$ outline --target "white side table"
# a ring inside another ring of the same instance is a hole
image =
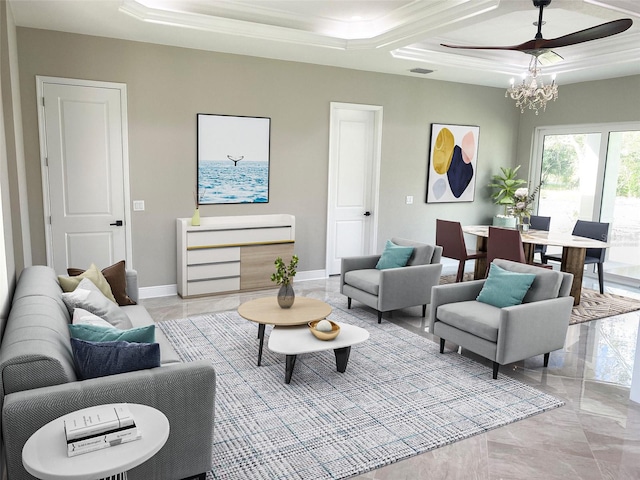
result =
[[[64,420],[71,414],[60,417],[43,426],[30,437],[23,447],[22,460],[25,469],[32,475],[43,480],[91,480],[118,475],[122,479],[126,479],[126,471],[143,463],[157,453],[164,445],[169,435],[170,428],[168,420],[162,412],[146,405],[128,404],[129,408],[142,435],[138,440],[68,458],[64,428]]]
[[[352,346],[364,342],[369,338],[369,331],[351,324],[339,323],[340,333],[335,339],[328,341],[318,340],[311,332],[308,326],[294,326],[288,327],[276,326],[271,333],[269,338],[268,347],[271,351],[286,355],[285,376],[285,383],[289,384],[291,379],[296,360],[298,354],[310,353],[328,350],[334,350],[337,372],[345,373]]]

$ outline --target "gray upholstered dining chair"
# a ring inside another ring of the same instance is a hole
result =
[[[426,307],[431,298],[431,290],[433,286],[438,284],[442,269],[441,259],[442,247],[399,238],[392,238],[391,243],[396,246],[412,248],[410,255],[405,261],[405,266],[386,268],[381,268],[380,262],[385,254],[341,258],[341,269],[340,292],[348,298],[348,308],[351,308],[352,298],[376,310],[380,324],[384,312],[418,305],[422,305],[422,316],[426,316]]]
[[[543,268],[502,259],[495,259],[489,277],[483,280],[433,286],[430,305],[429,332],[440,338],[440,353],[444,353],[445,341],[449,341],[493,361],[493,379],[497,378],[499,366],[512,363],[544,353],[544,367],[548,365],[550,352],[563,347],[574,301],[570,294],[573,274]]]
[[[609,223],[598,222],[578,220],[575,225],[571,235],[598,240],[606,243],[608,238]],[[597,264],[597,269],[599,284],[599,290],[602,295],[604,292],[604,269],[603,264],[605,260],[606,248],[586,248],[584,264]],[[563,257],[559,254],[542,254],[542,263],[546,264],[548,260],[561,262]]]
[[[549,231],[550,227],[551,217],[546,216],[530,215],[530,228],[536,230]],[[534,244],[534,249],[533,256],[534,255],[539,252],[541,260],[543,255],[546,254],[547,249],[547,245]]]

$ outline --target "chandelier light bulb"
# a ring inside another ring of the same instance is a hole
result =
[[[541,70],[536,56],[532,56],[527,73],[523,76],[523,80],[521,84],[517,86],[512,78],[510,82],[510,86],[505,93],[505,97],[511,97],[511,99],[516,100],[516,107],[520,108],[522,114],[526,108],[533,110],[537,116],[540,109],[546,111],[546,105],[549,100],[555,101],[558,96],[558,88],[555,82],[555,73],[552,77],[552,81],[550,85],[545,85],[543,79],[539,77]]]

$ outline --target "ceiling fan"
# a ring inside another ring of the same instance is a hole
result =
[[[550,49],[568,46],[594,40],[621,33],[630,28],[633,22],[628,18],[616,20],[582,30],[552,39],[543,39],[541,31],[542,25],[543,9],[551,3],[551,0],[533,0],[533,5],[539,9],[539,16],[537,24],[537,32],[534,39],[528,41],[518,45],[508,46],[468,46],[441,44],[443,46],[451,48],[468,49],[505,50],[519,51],[537,57],[540,63],[552,63],[563,59]]]

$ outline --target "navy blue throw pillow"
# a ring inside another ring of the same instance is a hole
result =
[[[152,368],[160,366],[160,351],[158,343],[132,343],[124,341],[94,342],[71,338],[71,343],[76,371],[77,375],[81,380],[100,377],[133,371]]]

